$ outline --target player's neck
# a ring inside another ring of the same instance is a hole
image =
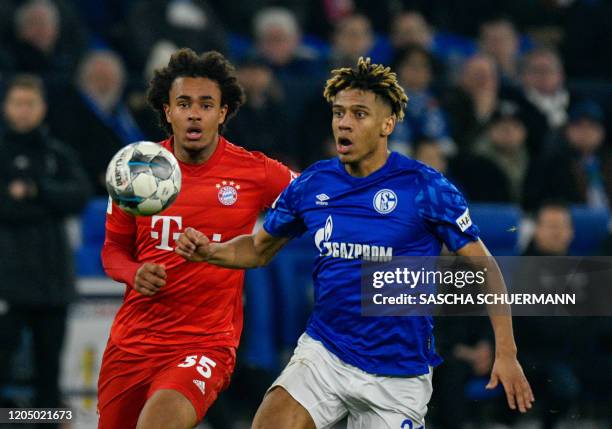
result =
[[[186,149],[181,145],[176,143],[176,139],[174,146],[174,154],[179,161],[189,164],[200,164],[204,163],[210,159],[218,146],[219,142],[219,136],[217,135],[210,144],[199,150],[190,150]]]
[[[378,150],[367,155],[360,160],[354,163],[348,163],[344,164],[345,169],[351,176],[358,177],[366,177],[378,170],[384,166],[390,154],[385,144],[383,150]]]

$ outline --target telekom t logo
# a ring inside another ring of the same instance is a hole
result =
[[[169,246],[170,240],[170,229],[172,221],[177,225],[179,230],[183,229],[182,228],[182,217],[178,216],[153,216],[151,223],[151,237],[156,240],[160,239],[159,238],[159,232],[154,230],[153,230],[158,221],[162,219],[161,243],[155,246],[157,249],[171,251],[173,250],[173,247]],[[177,241],[180,236],[180,232],[176,232],[172,234],[173,241]]]

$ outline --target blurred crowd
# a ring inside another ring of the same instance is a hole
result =
[[[321,158],[333,156],[328,110],[321,96],[322,86],[332,68],[353,65],[359,56],[367,56],[394,68],[410,99],[405,121],[399,124],[391,138],[391,149],[416,157],[445,173],[472,201],[509,202],[533,211],[544,200],[553,198],[596,207],[607,207],[612,196],[612,160],[605,130],[610,118],[612,87],[612,60],[601,47],[612,41],[605,17],[612,15],[610,2],[594,0],[558,0],[486,2],[482,0],[430,2],[405,0],[359,1],[355,0],[279,1],[133,0],[129,1],[7,0],[0,5],[0,77],[3,82],[15,73],[29,72],[44,78],[49,100],[47,123],[52,135],[76,149],[98,195],[104,195],[103,172],[110,157],[120,146],[138,139],[159,140],[164,137],[144,99],[144,91],[154,69],[163,64],[177,47],[188,46],[198,51],[216,49],[233,59],[249,100],[227,130],[227,138],[249,149],[262,150],[300,170]]]
[[[1,0],[0,5],[0,89],[4,105],[0,149],[6,154],[8,144],[27,144],[27,139],[15,137],[15,119],[7,116],[11,79],[24,73],[39,77],[43,84],[25,83],[43,96],[44,110],[34,129],[72,149],[82,171],[72,171],[72,177],[88,176],[78,195],[105,196],[104,175],[110,157],[124,145],[137,140],[159,141],[165,137],[144,97],[149,78],[178,47],[220,51],[234,61],[248,100],[226,129],[227,139],[251,150],[260,150],[300,171],[315,161],[335,155],[330,126],[331,112],[322,97],[322,87],[332,68],[354,65],[360,55],[391,66],[410,98],[405,118],[390,137],[390,149],[412,156],[442,172],[473,202],[513,203],[534,216],[535,236],[525,252],[536,255],[567,255],[573,231],[567,204],[607,210],[612,202],[612,147],[607,136],[612,116],[612,58],[605,49],[612,43],[612,4],[604,0],[502,0],[498,1],[352,0]],[[545,392],[542,419],[550,428],[576,398],[608,399],[599,383],[592,384],[585,363],[602,365],[609,386],[612,369],[611,329],[608,319],[574,328],[525,320],[525,331],[537,326],[538,337],[526,338],[527,367],[536,381],[535,391]],[[457,380],[464,384],[489,371],[492,349],[481,328],[467,324],[454,343],[440,341],[450,359],[432,402],[433,419],[441,427],[460,427],[462,421],[484,415],[459,400],[445,408],[457,396]],[[570,336],[560,331],[582,333],[594,325],[598,328],[589,345],[594,361],[572,358]],[[22,199],[37,191],[22,180],[10,190]],[[491,399],[466,392],[464,398],[477,408]],[[58,214],[52,206],[50,212],[62,217],[83,207],[75,202]],[[557,335],[560,343],[532,341],[551,332]],[[442,324],[442,336],[457,330],[457,323]],[[222,399],[216,409],[232,408]],[[0,214],[14,222],[16,213]],[[39,210],[41,222],[50,214]],[[601,251],[610,255],[612,244]]]

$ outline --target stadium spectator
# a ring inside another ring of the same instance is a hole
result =
[[[368,56],[374,44],[374,37],[370,21],[366,16],[359,14],[355,14],[343,18],[336,24],[332,39],[332,44],[329,62],[330,69],[349,66],[355,62],[360,56]]]
[[[498,106],[499,100],[499,79],[495,63],[491,57],[479,54],[468,59],[463,66],[455,87],[450,90],[444,100],[443,105],[448,115],[452,139],[458,146],[460,152],[469,150],[478,136],[482,134],[488,121]]]
[[[109,161],[120,148],[129,143],[144,139],[132,115],[122,98],[126,80],[123,62],[113,51],[92,51],[83,60],[79,66],[76,88],[69,89],[60,97],[56,98],[57,102],[50,115],[50,122],[54,133],[76,149],[89,175],[96,195],[106,196],[105,179],[105,172]]]
[[[563,203],[549,203],[545,202],[539,208],[536,215],[536,226],[533,237],[527,248],[523,253],[523,256],[564,256],[568,255],[570,245],[574,236],[574,230],[570,211]]]
[[[520,203],[522,201],[523,187],[529,164],[529,156],[526,146],[527,130],[519,114],[517,105],[507,102],[502,102],[492,118],[484,135],[475,143],[474,154],[481,157],[484,161],[492,164],[499,170],[499,174],[505,178],[505,186],[499,190],[500,194],[507,196],[506,202]],[[487,178],[481,176],[481,181],[486,182]]]
[[[528,146],[530,153],[535,156],[540,156],[543,149],[553,134],[562,129],[567,120],[567,111],[572,101],[569,90],[565,86],[565,82],[562,61],[556,52],[548,48],[537,48],[525,54],[521,61],[520,72],[520,78],[521,86],[517,92],[508,91],[503,97],[513,100],[519,104],[521,115],[529,131]]]
[[[85,33],[81,25],[72,15],[72,11],[65,3],[48,0],[29,0],[16,8],[14,15],[14,30],[13,39],[9,50],[12,62],[10,66],[14,71],[32,73],[42,75],[50,84],[56,84],[71,78],[76,64],[85,47]],[[58,8],[58,3],[62,5],[62,9]],[[64,17],[68,18],[63,22]]]
[[[130,85],[126,99],[129,109],[132,113],[137,124],[148,141],[161,141],[168,137],[165,131],[158,126],[158,119],[156,114],[149,105],[146,98],[146,86],[141,84],[133,87]],[[172,54],[180,48],[170,42],[158,42],[150,53],[144,68],[144,82],[149,82],[152,78],[156,69],[164,67],[168,62]]]
[[[579,333],[584,320],[565,317],[515,317],[517,332],[523,332],[518,337],[518,343],[522,348],[526,366],[526,373],[540,386],[537,413],[545,429],[552,429],[557,421],[564,417],[571,403],[578,397],[581,387],[575,371],[572,367],[571,349],[581,343]],[[546,285],[546,275],[560,271],[559,263],[552,259],[539,258],[548,256],[567,256],[574,232],[571,214],[567,206],[562,203],[550,200],[541,204],[535,217],[535,231],[532,239],[522,255],[538,258],[524,258],[521,262],[521,278],[528,282],[529,291],[550,290],[550,285]]]
[[[479,45],[482,52],[492,57],[495,61],[501,75],[502,83],[511,85],[515,84],[518,80],[519,40],[519,35],[511,20],[507,18],[500,17],[483,22],[480,27],[479,40]]]
[[[214,1],[214,8],[221,20],[227,27],[228,31],[241,37],[248,37],[252,35],[252,29],[253,17],[266,8],[272,6],[282,7],[288,9],[295,16],[297,21],[302,25],[309,20],[309,16],[311,12],[318,12],[318,16],[319,24],[328,25],[327,22],[323,23],[326,19],[319,5],[316,1],[290,0],[225,0],[223,1]],[[323,35],[327,38],[327,32]],[[309,30],[308,33],[313,32]]]
[[[528,175],[525,191],[525,207],[532,210],[542,201],[552,198],[562,199],[571,203],[585,204],[594,208],[607,208],[612,200],[612,156],[605,144],[604,112],[596,102],[586,100],[575,104],[570,111],[569,120],[563,131],[563,136],[550,153],[546,154],[538,164],[533,167]]]
[[[433,77],[433,61],[431,55],[419,45],[412,45],[399,52],[392,67],[397,72],[399,81],[409,98],[409,102],[406,109],[404,121],[398,122],[393,133],[390,137],[390,149],[405,154],[410,154],[415,141],[423,139],[433,139],[443,146],[448,154],[454,150],[454,145],[448,135],[446,117],[437,100],[430,91],[430,87]]]
[[[419,45],[425,49],[429,49],[433,43],[434,33],[432,28],[420,12],[416,11],[407,11],[397,15],[394,19],[391,25],[390,40],[395,50],[400,50],[412,45]]]
[[[447,155],[442,144],[435,140],[427,139],[417,140],[415,144],[413,158],[433,168],[443,174],[447,174],[448,162]]]
[[[151,50],[159,43],[169,41],[178,46],[187,46],[198,52],[213,50],[227,52],[227,39],[224,27],[216,15],[209,1],[205,0],[135,0],[127,16],[127,40],[128,48],[124,54],[130,69],[140,74]]]
[[[601,416],[608,419],[601,427],[611,424],[609,410],[611,396],[609,387],[612,380],[612,362],[610,358],[610,340],[612,336],[612,324],[609,317],[522,317],[514,319],[518,322],[517,331],[525,333],[518,338],[518,343],[524,348],[527,372],[540,386],[540,403],[536,410],[544,429],[550,429],[568,414],[567,410],[582,402],[588,402],[588,406],[595,409],[602,406],[605,411]],[[568,206],[558,200],[550,200],[540,205],[536,217],[536,226],[533,238],[523,255],[538,257],[523,260],[521,264],[523,274],[529,283],[530,290],[550,290],[550,284],[547,280],[559,272],[566,274],[569,269],[561,267],[558,260],[542,257],[568,256],[575,233],[571,212]],[[566,276],[561,285],[564,293],[576,293],[577,305],[570,309],[585,315],[607,314],[607,310],[598,305],[609,301],[609,274],[597,260],[582,259],[571,276]],[[603,286],[605,295],[597,297]],[[578,259],[565,261],[567,263],[577,263]],[[574,350],[582,350],[578,355]]]
[[[297,163],[297,157],[294,152],[294,143],[290,137],[285,113],[284,94],[274,78],[271,68],[264,62],[256,58],[249,58],[238,67],[238,79],[245,91],[246,97],[246,102],[241,108],[241,113],[228,125],[227,136],[232,141],[240,141],[242,146],[251,151],[260,151],[275,159],[281,160],[285,163],[295,167]]]
[[[292,106],[287,112],[287,117],[290,127],[294,127],[303,111],[303,107],[314,92],[318,92],[324,78],[325,70],[324,64],[316,51],[303,45],[301,31],[295,16],[289,9],[278,7],[271,7],[260,10],[254,18],[253,24],[256,48],[255,55],[261,57],[271,68],[286,94],[291,94]]]
[[[522,72],[522,83],[526,99],[537,108],[546,118],[549,128],[553,129],[558,128],[564,125],[567,119],[567,109],[569,105],[569,94],[567,90],[564,86],[564,77],[561,59],[554,51],[542,48],[543,49],[537,49],[527,54],[524,59],[524,66]]]
[[[394,18],[391,26],[391,30],[389,35],[391,43],[395,51],[400,51],[411,45],[418,45],[430,52],[437,62],[444,66],[443,77],[447,74],[458,68],[465,59],[476,52],[476,44],[470,39],[453,34],[437,31],[427,22],[425,18],[419,11],[409,10],[398,14]]]
[[[301,31],[295,16],[289,9],[278,7],[271,7],[260,10],[254,18],[253,24],[257,53],[271,66],[273,70],[281,79],[290,78],[306,78],[323,72],[317,68],[321,65],[317,60],[316,52],[302,45],[302,38]]]
[[[3,105],[5,127],[0,136],[0,248],[3,256],[0,260],[0,274],[3,280],[0,285],[0,299],[3,309],[0,314],[0,387],[11,379],[11,358],[20,345],[24,328],[29,328],[32,334],[35,375],[32,381],[35,389],[34,407],[52,408],[63,406],[59,389],[60,354],[64,340],[68,305],[76,297],[73,268],[73,259],[65,227],[65,218],[79,213],[86,203],[89,193],[86,176],[77,159],[68,148],[50,136],[43,125],[46,109],[43,85],[40,79],[31,75],[17,75],[9,82]],[[59,427],[55,425],[43,425],[47,427]]]
[[[440,429],[449,429],[464,428],[470,421],[474,427],[484,427],[486,422],[492,424],[508,423],[509,415],[505,408],[503,395],[499,391],[487,392],[484,388],[486,377],[493,364],[494,352],[492,340],[486,321],[479,317],[467,317],[447,316],[437,318],[435,330],[436,346],[444,356],[444,361],[436,370],[436,376],[433,381],[434,390],[430,404],[431,416],[428,423]]]

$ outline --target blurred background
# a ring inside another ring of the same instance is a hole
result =
[[[122,301],[123,287],[105,278],[99,256],[104,236],[105,197],[104,172],[113,153],[136,139],[159,141],[165,137],[145,99],[146,86],[155,68],[165,65],[175,48],[187,46],[197,51],[218,50],[233,60],[248,99],[224,134],[229,140],[250,150],[260,150],[298,170],[333,154],[330,110],[322,98],[322,87],[332,68],[353,65],[360,55],[392,66],[410,99],[406,116],[390,138],[391,149],[420,160],[445,174],[468,198],[474,220],[493,255],[612,255],[609,210],[612,199],[612,147],[608,136],[612,115],[612,3],[606,0],[309,0],[0,0],[0,85],[4,111],[0,134],[0,242],[4,288],[0,288],[0,399],[1,406],[53,406],[59,402],[76,410],[73,428],[96,428],[96,378],[113,315]],[[537,399],[535,409],[523,418],[507,410],[502,390],[484,391],[494,354],[488,320],[479,318],[447,318],[438,320],[437,337],[445,362],[436,372],[427,428],[612,428],[612,318],[585,318],[516,318],[515,323],[520,359],[530,379]],[[267,268],[248,272],[245,293],[245,328],[232,385],[213,406],[203,427],[218,429],[246,428],[265,391],[286,362],[306,322],[312,300],[310,268],[315,252],[307,238],[293,242]],[[36,198],[38,151],[28,150],[33,131],[71,147],[91,196],[75,207],[73,196],[46,206]],[[10,80],[24,72],[42,78],[46,100],[32,126],[18,129],[12,109],[18,106]],[[32,233],[49,252],[64,252],[64,234],[69,251],[60,266],[75,265],[75,281],[61,279],[65,287],[44,289],[63,275],[29,258]],[[39,274],[39,289],[28,294],[28,278]]]

